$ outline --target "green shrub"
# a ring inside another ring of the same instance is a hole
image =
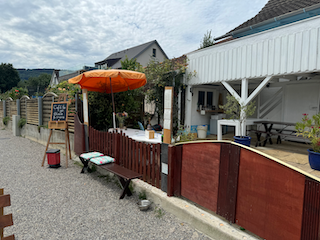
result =
[[[6,125],[7,125],[10,119],[10,118],[11,117],[7,116],[3,118],[3,124]]]
[[[20,118],[19,122],[18,123],[18,127],[21,128],[26,124],[26,119],[24,118]]]

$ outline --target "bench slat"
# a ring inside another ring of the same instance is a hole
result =
[[[123,178],[128,180],[129,179],[133,179],[141,177],[142,175],[131,170],[125,168],[119,165],[114,163],[110,163],[110,164],[101,165],[97,165],[100,167]]]
[[[7,214],[9,215],[0,216],[0,229],[3,228],[10,226],[12,226],[13,225],[12,214]]]
[[[0,198],[0,208],[10,206],[11,204],[10,199],[10,195],[1,195]]]
[[[9,235],[11,236],[3,237],[2,240],[15,240],[15,239],[14,235]]]

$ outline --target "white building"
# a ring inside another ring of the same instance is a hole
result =
[[[196,125],[210,125],[211,115],[216,114],[219,104],[224,104],[227,92],[237,97],[246,104],[253,100],[257,102],[257,111],[254,117],[293,123],[301,120],[304,113],[311,115],[319,113],[320,95],[320,26],[320,1],[310,1],[288,0],[284,1],[270,0],[256,16],[225,35],[215,40],[225,39],[214,46],[188,53],[189,65],[188,72],[197,71],[197,76],[189,81],[186,93],[186,116],[185,125],[189,126],[194,132]],[[206,106],[204,115],[197,111],[200,104]],[[216,110],[212,110],[214,105]]]

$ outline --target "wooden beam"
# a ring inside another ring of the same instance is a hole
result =
[[[221,82],[224,86],[229,92],[229,93],[237,99],[240,99],[240,96],[238,94],[228,82]]]
[[[269,82],[272,78],[272,76],[269,76],[265,78],[259,85],[251,94],[245,101],[244,104],[246,105],[256,97]]]

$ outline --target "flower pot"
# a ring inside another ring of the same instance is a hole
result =
[[[311,168],[317,170],[319,170],[320,172],[320,153],[316,152],[315,153],[312,149],[308,149],[309,155],[309,163]]]
[[[248,146],[250,147],[251,139],[251,137],[247,136],[234,136],[234,138],[235,142],[243,145]]]

